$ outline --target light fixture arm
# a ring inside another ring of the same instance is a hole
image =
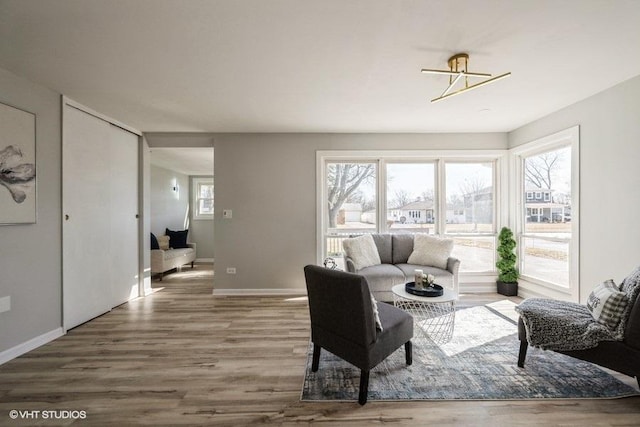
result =
[[[421,69],[422,73],[430,74],[449,75],[449,85],[440,96],[431,100],[432,103],[448,98],[485,85],[502,79],[511,76],[510,72],[494,77],[469,86],[468,77],[479,78],[477,77],[485,78],[493,76],[488,73],[476,73],[468,71],[469,54],[463,53],[458,53],[448,59],[449,70]],[[463,76],[465,79],[465,84],[463,88],[454,92],[450,92],[456,84],[460,81]]]

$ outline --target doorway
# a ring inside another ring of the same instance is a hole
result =
[[[185,232],[189,244],[195,243],[197,272],[213,271],[214,255],[213,239],[214,231],[213,211],[214,205],[214,147],[150,147],[150,232],[157,237],[166,235],[167,230]],[[168,264],[163,266],[167,271],[159,272],[156,264],[155,271],[152,263],[152,287],[160,287],[165,279],[176,273],[189,271],[191,264],[175,266]]]

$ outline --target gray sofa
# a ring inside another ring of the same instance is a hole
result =
[[[426,274],[431,274],[436,278],[435,283],[452,290],[458,295],[458,273],[460,261],[452,257],[448,258],[446,270],[432,266],[407,264],[409,257],[413,251],[414,234],[372,234],[382,264],[363,268],[356,272],[353,260],[345,255],[345,265],[348,272],[356,273],[365,277],[374,296],[379,301],[393,301],[392,287],[396,285],[414,281],[414,269],[421,269]]]

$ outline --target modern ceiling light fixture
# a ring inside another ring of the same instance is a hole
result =
[[[431,100],[432,103],[445,99],[488,84],[510,76],[510,72],[491,78],[492,75],[487,73],[476,73],[468,71],[469,54],[464,53],[458,53],[448,59],[449,70],[422,69],[421,72],[428,74],[441,74],[449,76],[449,85],[440,96]],[[450,92],[453,88],[464,76],[464,87],[454,92]],[[469,78],[489,78],[478,83],[469,85]]]

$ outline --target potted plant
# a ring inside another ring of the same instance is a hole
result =
[[[497,250],[498,258],[496,265],[498,270],[497,287],[498,293],[507,296],[516,296],[518,292],[518,283],[519,273],[516,267],[516,255],[514,251],[516,244],[512,231],[507,227],[503,227],[500,232],[498,238],[499,242]]]

